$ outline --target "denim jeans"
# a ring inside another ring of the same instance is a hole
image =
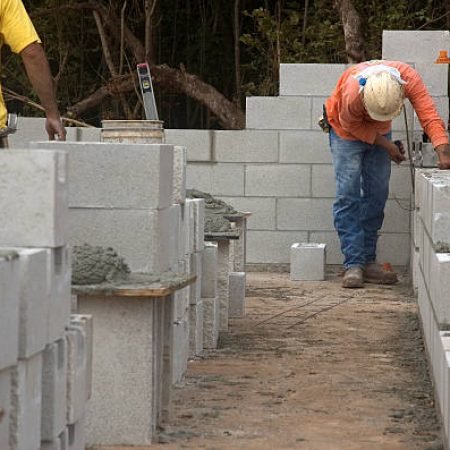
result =
[[[383,224],[385,203],[388,197],[391,168],[391,161],[388,152],[381,147],[365,143],[361,141],[352,141],[340,138],[332,129],[330,135],[330,141],[336,184],[336,199],[333,206],[334,225],[338,233],[344,258],[344,268],[361,267],[368,263],[375,261],[378,232]],[[390,139],[390,132],[386,137]]]

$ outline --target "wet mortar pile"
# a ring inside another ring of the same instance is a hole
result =
[[[219,349],[205,353],[203,357],[190,361],[185,383],[175,389],[173,418],[160,434],[160,442],[145,448],[155,450],[202,449],[257,450],[299,449],[318,450],[442,450],[439,421],[436,414],[417,313],[417,306],[405,275],[397,286],[368,285],[364,290],[345,290],[341,288],[339,274],[329,273],[325,282],[292,282],[286,273],[247,273],[246,317],[231,320],[229,332],[222,334]]]

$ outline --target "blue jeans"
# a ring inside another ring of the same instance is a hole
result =
[[[340,138],[332,129],[330,135],[330,141],[336,184],[336,199],[333,206],[334,225],[338,233],[344,258],[344,268],[361,267],[368,263],[374,262],[376,258],[376,249],[378,234],[383,222],[385,204],[388,197],[391,168],[391,161],[388,152],[381,147],[364,143],[360,141],[352,141]],[[386,137],[390,139],[390,132]]]

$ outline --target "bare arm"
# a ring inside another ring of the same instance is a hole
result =
[[[60,140],[66,140],[66,132],[60,117],[54,91],[53,79],[51,75],[49,64],[43,48],[39,43],[32,43],[20,52],[28,77],[40,100],[43,107],[44,107],[47,119],[46,122],[46,130],[51,141],[56,137]]]

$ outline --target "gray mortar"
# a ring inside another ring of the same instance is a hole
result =
[[[439,241],[434,245],[434,251],[437,253],[450,253],[450,244],[445,242]]]
[[[204,228],[205,234],[210,234],[216,232],[223,232],[231,229],[230,221],[225,216],[229,215],[238,216],[242,216],[242,214],[236,211],[233,207],[222,200],[218,199],[207,193],[193,189],[186,190],[186,196],[189,198],[204,199],[205,203],[205,224]]]
[[[84,243],[82,246],[74,246],[72,254],[72,284],[79,285],[86,285],[99,284],[105,282],[112,282],[116,280],[126,280],[129,276],[130,270],[123,258],[119,256],[113,248],[106,248],[99,246],[92,246]]]

